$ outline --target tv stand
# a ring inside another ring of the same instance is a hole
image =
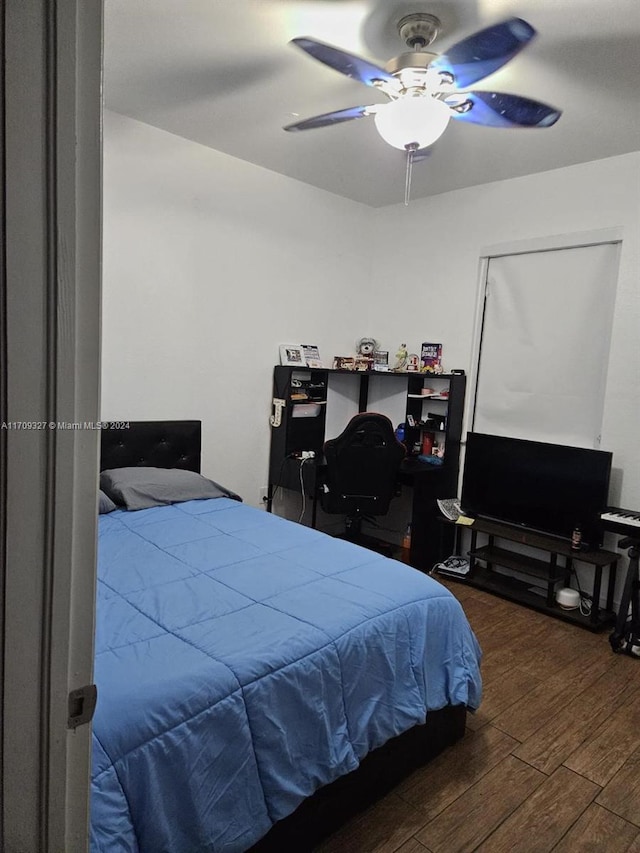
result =
[[[567,541],[522,527],[479,518],[469,527],[457,526],[458,536],[462,530],[469,530],[471,534],[469,573],[460,580],[471,585],[593,631],[601,630],[614,623],[613,598],[619,554],[599,549],[574,551]],[[579,610],[565,610],[555,602],[555,592],[561,586],[570,586],[574,560],[593,566],[593,581],[590,589],[582,589],[583,594],[592,600],[591,613],[584,616]],[[531,556],[503,546],[502,540],[521,544],[542,554]],[[606,607],[600,608],[603,568],[608,567]],[[522,580],[499,571],[494,566],[509,569],[531,580]],[[485,544],[479,544],[479,535],[487,538]]]

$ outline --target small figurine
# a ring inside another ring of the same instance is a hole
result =
[[[371,357],[373,353],[377,348],[377,343],[375,339],[368,337],[363,337],[357,344],[357,354],[361,356],[367,357]]]
[[[402,343],[399,348],[395,355],[396,357],[396,362],[394,366],[394,371],[401,371],[405,370],[409,354],[407,348],[406,343]]]
[[[368,337],[364,337],[359,340],[356,346],[357,353],[355,366],[356,370],[367,371],[373,368],[374,361],[373,354],[377,347],[377,343],[375,339]]]

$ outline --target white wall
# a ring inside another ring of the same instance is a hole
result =
[[[636,451],[640,408],[639,336],[640,322],[640,194],[638,190],[638,153],[453,192],[384,209],[367,208],[124,117],[105,114],[105,205],[102,417],[106,418],[200,418],[203,422],[203,471],[240,492],[248,503],[259,504],[259,489],[266,484],[272,365],[278,361],[277,345],[286,341],[318,344],[325,358],[351,351],[358,336],[372,333],[392,355],[402,340],[414,351],[425,340],[442,341],[446,368],[470,368],[481,254],[492,245],[619,227],[623,238],[606,397],[602,448],[614,451],[615,476],[610,500],[617,505],[640,508],[640,456]]]
[[[445,367],[470,369],[475,310],[479,286],[479,258],[488,246],[614,228],[622,229],[622,246],[604,410],[602,449],[613,451],[615,468],[610,499],[617,506],[640,509],[640,456],[638,449],[640,417],[640,152],[631,154],[453,192],[400,205],[372,211],[373,276],[370,288],[373,334],[380,328],[393,340],[407,339],[408,346],[415,348],[424,340],[442,341]],[[553,365],[548,365],[549,382],[553,382]],[[397,306],[397,312],[388,311],[391,299]]]
[[[278,361],[278,343],[317,343],[326,357],[353,347],[354,336],[369,333],[363,318],[370,300],[360,301],[364,283],[369,279],[368,236],[370,209],[127,118],[106,112],[104,140],[104,269],[102,419],[201,419],[203,423],[203,472],[239,492],[249,504],[258,505],[260,489],[267,481],[272,368]]]
[[[601,449],[614,452],[610,502],[615,506],[640,509],[640,455],[638,451],[640,413],[640,152],[629,154],[516,179],[461,190],[373,212],[374,271],[370,287],[373,310],[371,329],[383,328],[392,339],[404,339],[415,349],[424,339],[442,342],[445,368],[471,369],[474,322],[480,285],[480,258],[489,247],[532,240],[538,248],[547,238],[557,246],[557,235],[568,235],[566,245],[572,245],[572,235],[600,230],[619,229],[623,235],[604,408]],[[627,563],[622,560],[614,598],[619,602]],[[582,585],[589,589],[592,577],[591,570],[578,565]],[[605,547],[615,550],[619,536],[606,534]],[[398,304],[397,312],[388,311],[390,298]],[[553,365],[548,365],[549,383],[553,382]],[[384,250],[379,249],[384,234]]]

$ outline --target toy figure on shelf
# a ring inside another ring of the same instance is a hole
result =
[[[399,348],[395,355],[396,358],[396,362],[394,366],[394,371],[401,371],[405,370],[407,363],[409,355],[407,348],[406,343],[402,343]]]
[[[377,343],[375,339],[368,337],[363,337],[358,342],[356,346],[357,353],[356,358],[356,369],[361,370],[372,370],[374,361],[373,354],[377,347]]]
[[[359,340],[357,347],[357,354],[365,357],[372,356],[373,352],[377,349],[377,343],[375,339],[368,337],[364,337]]]

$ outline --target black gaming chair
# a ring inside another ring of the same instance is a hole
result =
[[[392,423],[385,415],[365,412],[353,417],[340,436],[325,442],[324,451],[326,466],[321,495],[321,507],[329,514],[346,514],[346,528],[344,538],[366,544],[361,532],[362,518],[385,515],[388,511],[390,502],[395,493],[398,470],[406,451],[404,446],[396,439]]]

